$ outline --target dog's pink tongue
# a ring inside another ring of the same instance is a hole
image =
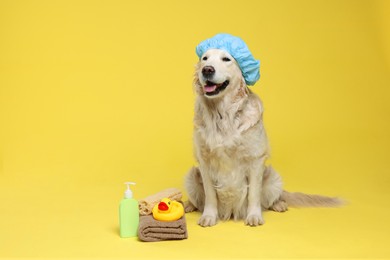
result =
[[[210,85],[212,86],[206,85],[204,88],[205,92],[207,92],[207,93],[215,91],[217,87],[217,85]]]

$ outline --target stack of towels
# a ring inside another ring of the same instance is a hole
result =
[[[175,221],[161,221],[154,219],[152,215],[151,216],[153,207],[157,204],[164,198],[168,198],[172,200],[181,201],[182,195],[181,191],[175,188],[170,188],[153,195],[147,197],[139,201],[140,221],[138,231],[138,237],[141,241],[150,242],[160,241],[167,240],[178,240],[187,239],[188,235],[185,217],[185,215],[179,219]]]

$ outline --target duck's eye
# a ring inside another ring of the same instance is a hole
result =
[[[227,57],[223,57],[222,59],[224,62],[228,62],[232,60],[231,59]]]
[[[172,204],[170,203],[172,202],[168,202],[168,205]]]
[[[209,58],[206,56],[205,56],[201,59],[205,61]]]

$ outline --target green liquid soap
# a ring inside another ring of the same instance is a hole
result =
[[[136,237],[138,232],[139,220],[139,213],[138,202],[135,198],[134,200],[132,192],[130,189],[130,185],[135,185],[135,183],[130,182],[126,182],[127,188],[124,194],[124,198],[121,200],[119,208],[119,219],[120,233],[120,237],[125,238],[132,237]]]

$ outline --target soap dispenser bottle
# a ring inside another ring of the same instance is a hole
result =
[[[124,198],[121,200],[119,208],[119,219],[120,233],[120,237],[124,238],[137,236],[139,221],[139,214],[138,201],[133,198],[132,192],[129,185],[136,185],[132,182],[126,182],[125,185],[127,185],[127,189],[124,194]]]

